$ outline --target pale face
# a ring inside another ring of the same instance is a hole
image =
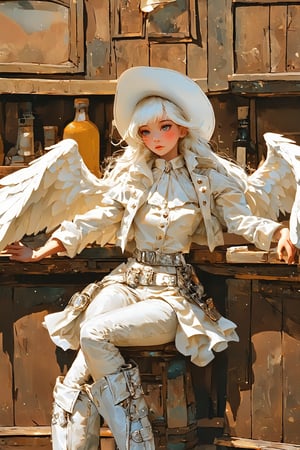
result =
[[[147,148],[159,157],[168,161],[178,156],[178,143],[179,139],[185,136],[187,132],[186,128],[183,127],[176,124],[172,121],[167,119],[162,120],[148,123],[147,125],[142,125],[139,129],[139,134]]]

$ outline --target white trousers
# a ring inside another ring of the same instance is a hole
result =
[[[171,295],[169,289],[149,286],[133,289],[125,285],[115,283],[104,288],[94,299],[85,312],[81,328],[80,338],[81,348],[71,367],[65,377],[64,384],[71,387],[77,387],[89,381],[91,376],[94,382],[106,375],[114,374],[125,363],[118,347],[132,346],[158,345],[174,341],[178,323],[175,311],[167,302],[161,299],[166,295]]]

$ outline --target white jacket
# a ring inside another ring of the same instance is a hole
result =
[[[203,220],[192,238],[192,242],[202,245],[207,245],[212,252],[216,246],[224,245],[223,230],[242,236],[262,250],[269,250],[273,234],[280,224],[268,219],[253,216],[242,189],[233,177],[227,173],[226,168],[217,160],[209,155],[208,151],[202,158],[189,150],[185,150],[183,156],[198,197]],[[72,258],[90,243],[96,242],[103,246],[108,243],[113,243],[123,249],[134,249],[134,233],[132,225],[137,211],[145,201],[149,190],[153,182],[151,163],[141,161],[130,167],[120,175],[120,182],[108,192],[103,203],[96,208],[83,215],[76,216],[72,222],[63,222],[60,228],[53,233],[53,237],[61,240],[66,249],[66,254]]]

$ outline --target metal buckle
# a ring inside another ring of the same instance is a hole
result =
[[[154,275],[153,284],[157,285],[158,286],[177,286],[177,277],[175,274],[159,273],[155,273]]]
[[[86,309],[90,302],[90,296],[86,293],[82,293],[76,292],[71,298],[68,304],[70,306],[76,311],[82,311]]]
[[[132,267],[128,269],[125,275],[127,285],[132,288],[136,288],[139,286],[140,282],[140,277],[141,269]]]

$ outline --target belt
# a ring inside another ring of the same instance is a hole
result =
[[[84,288],[81,292],[76,292],[71,298],[68,303],[68,305],[72,307],[75,311],[84,311],[88,306],[93,299],[100,291],[102,287],[101,282],[97,283],[91,283]]]
[[[126,284],[133,288],[140,286],[177,286],[178,279],[176,274],[170,274],[162,272],[155,272],[149,268],[145,270],[138,268],[130,267],[125,274],[124,272],[125,280]]]
[[[137,262],[147,264],[154,266],[175,266],[173,267],[183,266],[186,264],[185,259],[183,254],[179,252],[177,253],[163,253],[154,251],[142,250],[136,249],[133,254],[133,255]]]

